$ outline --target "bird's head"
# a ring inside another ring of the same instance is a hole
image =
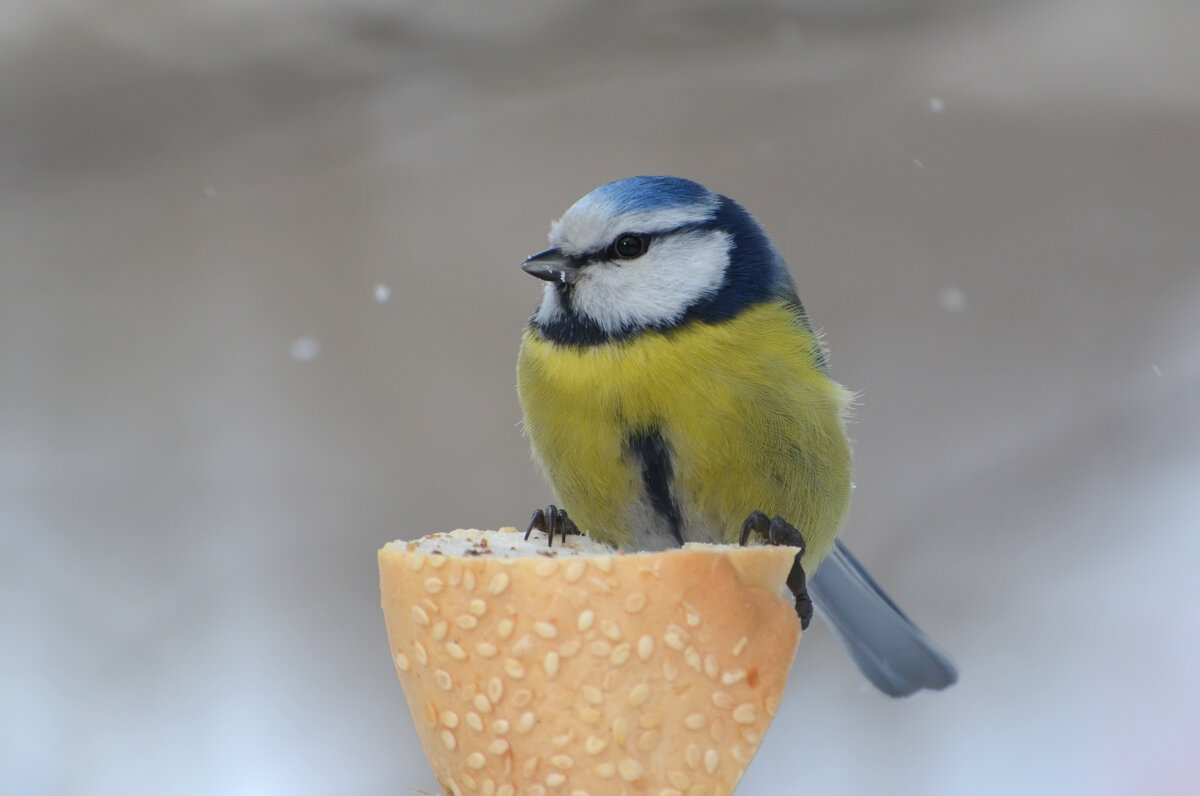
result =
[[[544,335],[561,342],[585,345],[630,337],[648,329],[666,330],[688,321],[715,322],[729,318],[754,303],[794,293],[787,267],[760,226],[739,204],[694,182],[676,177],[638,176],[603,185],[577,201],[550,229],[550,248],[525,260],[523,270],[547,282],[541,304],[533,319]]]

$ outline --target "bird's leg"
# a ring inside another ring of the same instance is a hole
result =
[[[802,630],[808,628],[813,614],[813,605],[807,591],[806,576],[802,564],[802,558],[806,549],[806,544],[802,535],[795,527],[779,516],[769,519],[762,511],[754,511],[747,518],[743,524],[738,542],[744,547],[747,543],[751,532],[756,532],[766,540],[768,544],[799,547],[800,551],[796,555],[792,568],[787,579],[787,585],[795,598],[795,607],[802,624]]]
[[[565,509],[561,509],[551,504],[544,510],[540,508],[534,511],[524,537],[527,541],[533,531],[537,530],[548,534],[548,545],[552,546],[555,533],[559,532],[564,545],[567,535],[582,535],[576,525],[569,517]]]

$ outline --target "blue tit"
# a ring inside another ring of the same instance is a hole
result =
[[[777,516],[798,529],[806,545],[802,561],[814,602],[867,678],[892,697],[947,687],[958,679],[953,662],[898,608],[836,536],[850,505],[852,463],[844,422],[853,395],[829,377],[825,350],[810,324],[785,263],[760,225],[736,202],[687,179],[641,175],[601,186],[577,201],[550,227],[550,249],[526,259],[522,269],[546,282],[541,301],[524,332],[518,362],[518,392],[533,452],[572,522],[594,538],[631,550],[661,550],[689,542],[732,543],[752,517]]]

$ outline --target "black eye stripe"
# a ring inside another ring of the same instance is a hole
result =
[[[677,227],[652,233],[642,233],[626,232],[619,234],[613,242],[602,248],[583,253],[572,258],[579,265],[589,265],[601,262],[609,262],[614,260],[625,259],[616,254],[614,247],[616,240],[626,234],[643,235],[647,240],[648,247],[656,241],[682,234],[700,231],[710,231],[716,228],[716,223],[712,220],[682,225]]]

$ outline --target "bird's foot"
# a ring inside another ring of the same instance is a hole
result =
[[[756,532],[771,545],[793,546],[800,548],[787,579],[787,585],[795,598],[795,607],[802,624],[802,630],[808,629],[813,613],[813,604],[807,590],[806,575],[802,566],[802,558],[806,549],[806,543],[799,530],[779,516],[770,519],[762,511],[754,511],[747,518],[743,524],[738,542],[744,547],[747,543],[751,532]]]
[[[565,509],[561,509],[551,504],[545,509],[535,509],[524,537],[527,541],[534,530],[540,531],[548,535],[548,545],[552,546],[555,533],[559,533],[564,544],[568,535],[582,535],[576,525],[569,517]]]

